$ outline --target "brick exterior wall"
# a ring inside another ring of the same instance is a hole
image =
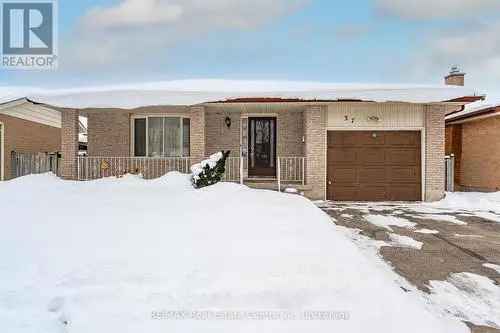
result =
[[[456,75],[450,75],[445,77],[445,84],[447,85],[460,86],[464,86],[465,82],[465,75],[463,74],[460,74]]]
[[[240,137],[241,133],[240,128],[241,112],[230,112],[218,111],[215,109],[211,109],[206,111],[205,120],[205,130],[206,150],[206,154],[210,155],[222,150],[231,150],[231,156],[239,156],[240,152]],[[231,126],[229,129],[225,123],[226,116],[231,118]]]
[[[88,156],[119,157],[126,157],[130,156],[130,113],[122,110],[99,110],[101,111],[89,113],[88,118]]]
[[[500,116],[485,119],[468,122],[462,124],[462,148],[460,178],[460,186],[463,190],[478,191],[500,191]]]
[[[327,162],[326,153],[327,149],[326,140],[327,131],[326,127],[327,119],[327,107],[311,107],[305,111],[303,118],[304,122],[305,146],[305,155],[307,159],[306,168],[306,184],[312,189],[305,194],[311,199],[316,200],[321,200],[325,199],[326,189],[326,174]]]
[[[3,125],[4,137],[4,180],[11,179],[11,151],[30,153],[43,152],[57,152],[61,150],[61,129],[54,127],[41,124],[18,118],[0,114],[0,121]]]
[[[445,165],[444,161],[445,153],[445,118],[446,108],[438,105],[426,106],[425,122],[426,136],[426,150],[425,154],[426,158],[426,178],[425,180],[426,186],[425,201],[436,201],[441,199],[444,197],[445,185]]]
[[[205,107],[192,107],[190,111],[190,147],[190,154],[194,159],[194,161],[199,161],[203,160],[206,156],[206,149],[205,126]]]
[[[79,112],[76,110],[64,110],[62,113],[61,146],[62,159],[61,172],[61,178],[71,180],[77,179],[77,156],[78,152],[79,116]]]

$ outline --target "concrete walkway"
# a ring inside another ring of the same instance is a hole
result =
[[[381,246],[379,253],[391,265],[398,274],[422,291],[429,293],[429,281],[446,281],[450,274],[468,272],[487,277],[500,286],[500,273],[483,265],[492,264],[500,265],[500,217],[491,213],[486,213],[490,220],[484,219],[483,215],[465,211],[452,212],[434,209],[415,204],[403,204],[338,203],[324,202],[317,205],[331,216],[336,224],[352,229],[360,229],[360,234],[375,240],[391,242],[391,234],[409,237],[415,241],[424,243],[420,250],[416,247],[394,246]],[[500,328],[480,327],[468,323],[474,333],[500,332]],[[370,219],[377,221],[389,221],[394,220],[397,225],[399,221],[407,221],[415,226],[384,225],[384,223],[370,223]]]

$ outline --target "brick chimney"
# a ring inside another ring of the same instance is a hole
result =
[[[460,86],[464,86],[465,82],[465,76],[466,74],[461,71],[458,66],[453,66],[450,71],[450,72],[445,78],[445,84],[447,85]]]

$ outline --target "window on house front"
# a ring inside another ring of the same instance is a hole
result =
[[[134,148],[135,156],[141,157],[145,157],[146,155],[146,120],[145,118],[141,118],[139,119],[134,119]]]
[[[149,117],[139,118],[134,119],[134,156],[161,157],[173,157],[190,156],[190,119],[179,117],[164,117],[153,116]]]

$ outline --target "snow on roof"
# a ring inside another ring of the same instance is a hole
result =
[[[308,82],[276,81],[193,80],[175,81],[82,88],[62,89],[46,89],[26,88],[24,95],[33,101],[60,107],[77,108],[117,108],[130,109],[144,106],[161,105],[191,105],[242,98],[271,98],[313,100],[359,100],[381,102],[406,102],[419,103],[442,102],[468,96],[473,96],[477,95],[474,90],[462,87],[444,86],[369,84],[343,84]],[[15,88],[16,94],[20,94],[21,88]]]
[[[447,121],[451,121],[456,119],[475,114],[479,114],[483,111],[485,111],[496,107],[500,107],[500,94],[494,94],[489,94],[485,100],[479,101],[465,105],[464,110],[459,112],[448,115],[446,118]]]

